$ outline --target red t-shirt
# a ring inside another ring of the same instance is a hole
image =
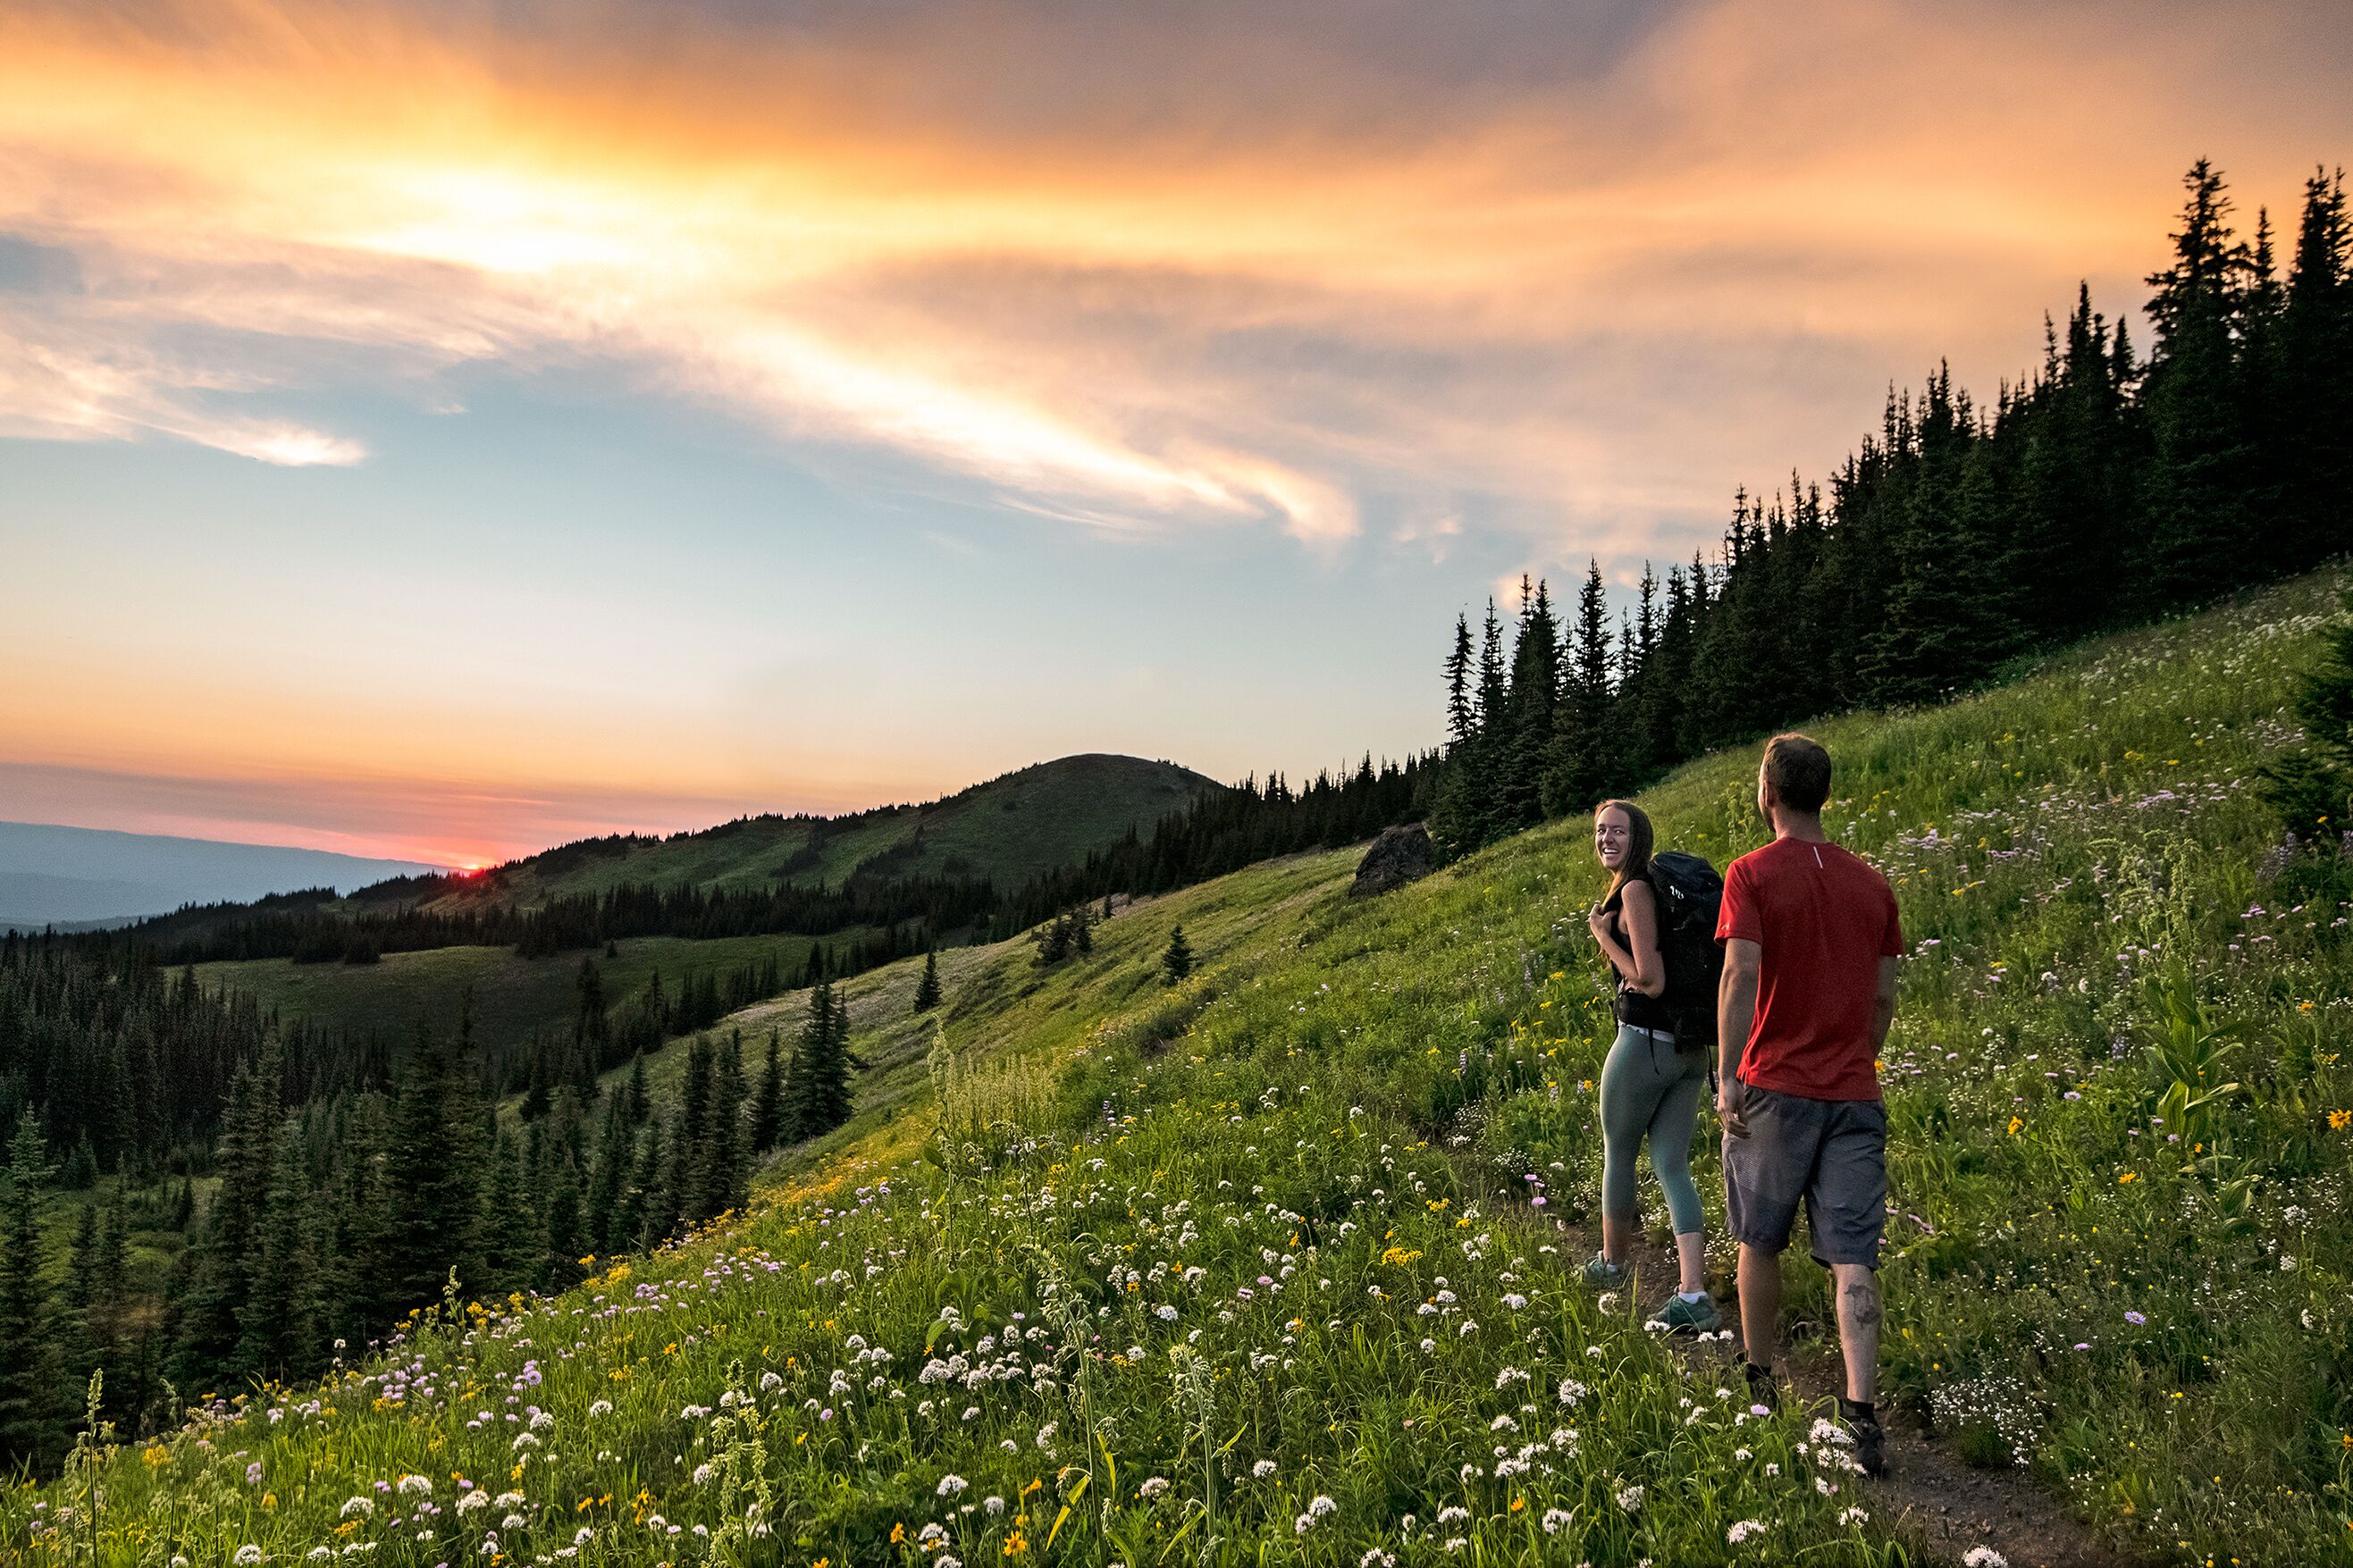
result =
[[[1783,1093],[1825,1100],[1875,1100],[1881,1098],[1871,1036],[1881,959],[1903,952],[1896,902],[1886,879],[1865,860],[1832,844],[1782,838],[1736,859],[1727,869],[1715,938],[1751,940],[1761,949],[1761,969],[1754,1023],[1743,1052],[1739,1075],[1743,1082]]]

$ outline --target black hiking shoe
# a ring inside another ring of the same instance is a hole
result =
[[[1873,1406],[1859,1404],[1842,1397],[1839,1403],[1841,1426],[1853,1443],[1854,1457],[1865,1474],[1873,1479],[1883,1478],[1886,1472],[1883,1447],[1883,1433]]]
[[[1769,1368],[1744,1359],[1744,1366],[1752,1405],[1762,1405],[1769,1412],[1778,1412],[1781,1401],[1778,1384]]]

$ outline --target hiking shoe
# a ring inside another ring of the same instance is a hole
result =
[[[1703,1293],[1697,1301],[1689,1300],[1680,1294],[1672,1297],[1655,1312],[1646,1320],[1646,1327],[1671,1333],[1712,1333],[1720,1326],[1721,1313],[1712,1296]]]
[[[1779,1385],[1769,1368],[1743,1359],[1751,1405],[1761,1405],[1773,1412],[1778,1412],[1781,1404]]]
[[[1581,1278],[1584,1284],[1597,1290],[1613,1289],[1622,1285],[1628,1275],[1626,1265],[1611,1263],[1603,1253],[1597,1253],[1583,1265]]]
[[[1887,1474],[1883,1448],[1883,1432],[1874,1411],[1859,1407],[1842,1398],[1840,1402],[1841,1425],[1853,1442],[1854,1457],[1865,1474],[1875,1479]]]

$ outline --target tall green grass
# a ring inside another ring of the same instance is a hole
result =
[[[963,959],[940,1036],[878,990],[859,1027],[892,1046],[892,1108],[773,1174],[762,1212],[718,1235],[601,1270],[566,1297],[452,1309],[318,1388],[209,1398],[183,1436],[122,1451],[96,1446],[62,1482],[0,1495],[0,1545],[44,1561],[215,1563],[370,1556],[385,1563],[1890,1563],[1915,1561],[1813,1410],[1750,1411],[1722,1342],[1681,1357],[1642,1333],[1632,1297],[1588,1298],[1571,1278],[1599,1160],[1590,1100],[1609,1025],[1582,914],[1599,888],[1580,823],[1533,831],[1382,900],[1347,900],[1348,854],[1282,861],[1125,911],[1100,930],[1093,955],[1043,973],[1023,942]],[[2137,1552],[2196,1563],[2347,1561],[2348,1239],[2340,1214],[2353,1128],[2344,884],[2334,856],[2281,849],[2246,781],[2289,738],[2284,698],[2333,587],[2316,580],[2073,654],[1954,707],[1820,726],[1841,769],[1831,825],[1896,881],[1912,946],[1886,1060],[1893,1131],[1888,1383],[1978,1462],[2030,1468],[2094,1528]],[[1669,840],[1721,859],[1757,842],[1746,754],[1690,766],[1645,797]],[[1174,992],[1151,973],[1177,920],[1204,966]],[[1793,1317],[1829,1316],[1814,1269],[1791,1263]]]

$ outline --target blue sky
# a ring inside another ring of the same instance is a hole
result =
[[[1981,392],[2027,368],[2082,277],[2111,314],[2138,302],[2190,158],[2214,156],[2246,208],[2291,209],[2303,174],[2353,146],[2353,75],[2328,6],[2243,7],[2222,60],[2199,7],[1662,6],[379,6],[254,1],[237,5],[0,6],[0,816],[470,862],[592,832],[923,797],[1046,756],[1099,749],[1168,757],[1222,777],[1402,753],[1438,738],[1437,665],[1452,617],[1526,570],[1567,578],[1597,557],[1614,585],[1714,541],[1735,488],[1821,475],[1940,354]]]

